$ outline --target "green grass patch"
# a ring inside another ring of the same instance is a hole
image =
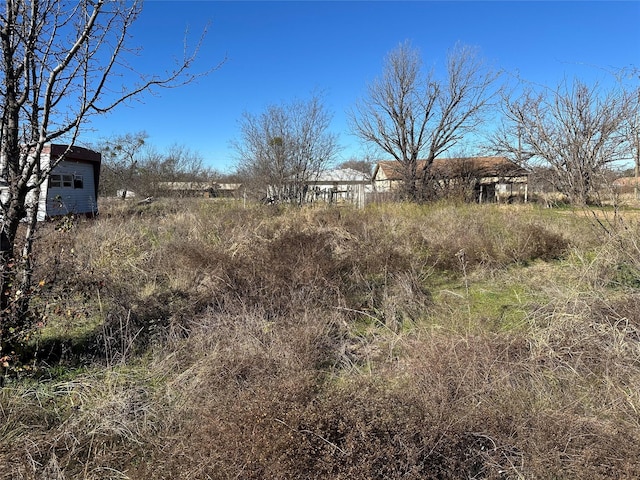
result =
[[[487,281],[469,285],[468,290],[462,282],[451,284],[449,288],[443,288],[436,291],[434,297],[436,316],[431,316],[430,321],[445,327],[471,327],[475,330],[487,332],[493,332],[517,330],[525,325],[527,316],[530,310],[530,305],[535,298],[525,286],[500,284]]]
[[[521,328],[525,323],[531,300],[526,289],[521,286],[510,286],[504,285],[498,286],[490,283],[474,285],[470,290],[470,313],[474,321],[490,331],[508,331]]]

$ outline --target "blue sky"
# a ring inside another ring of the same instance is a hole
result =
[[[207,165],[222,171],[230,171],[236,162],[229,142],[239,136],[238,122],[244,111],[259,115],[268,105],[308,98],[313,91],[323,91],[326,108],[333,114],[331,131],[337,135],[343,148],[338,161],[362,156],[366,150],[348,131],[346,111],[365,93],[367,84],[380,74],[385,54],[407,39],[420,50],[426,66],[441,72],[447,51],[457,42],[479,47],[483,57],[496,68],[530,81],[553,86],[564,78],[578,77],[588,81],[609,81],[605,70],[640,66],[640,1],[588,1],[488,1],[407,1],[332,1],[284,2],[147,0],[132,33],[131,45],[142,47],[141,54],[129,61],[140,71],[165,70],[181,52],[186,28],[192,43],[196,42],[201,31],[208,25],[208,31],[195,66],[195,71],[204,71],[227,59],[218,70],[192,84],[176,89],[159,91],[94,121],[83,140],[90,141],[97,137],[145,130],[149,135],[148,142],[161,149],[173,144],[185,145],[201,154]]]

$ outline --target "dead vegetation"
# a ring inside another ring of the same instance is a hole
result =
[[[0,479],[286,478],[331,479],[411,478],[419,479],[640,478],[640,328],[638,227],[633,222],[610,225],[606,232],[589,220],[531,206],[415,205],[376,206],[363,211],[340,208],[283,209],[187,200],[181,203],[105,208],[97,222],[77,222],[62,231],[49,224],[43,231],[36,275],[44,281],[39,305],[49,317],[39,336],[36,359],[14,374],[0,391]]]

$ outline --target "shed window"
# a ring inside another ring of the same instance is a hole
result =
[[[76,189],[83,189],[83,176],[81,175],[74,175],[73,182],[73,188]]]
[[[65,187],[72,187],[73,185],[73,175],[67,174],[63,174],[62,177],[62,186]]]
[[[62,182],[61,175],[57,174],[51,174],[49,178],[49,187],[52,188],[58,188],[62,186]]]

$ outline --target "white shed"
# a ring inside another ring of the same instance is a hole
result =
[[[73,146],[51,144],[46,146],[42,153],[42,165],[45,169],[50,163],[52,159],[55,161],[62,156],[62,160],[52,170],[48,180],[42,184],[38,212],[38,220],[72,213],[92,216],[98,213],[97,201],[101,158],[101,154],[85,148]]]
[[[350,203],[355,205],[360,208],[364,207],[367,190],[371,183],[369,176],[359,171],[352,169],[346,168],[322,171],[308,182],[308,188],[306,192],[305,199],[307,203],[322,201],[330,203]]]
[[[71,213],[93,216],[98,213],[97,199],[99,180],[101,157],[100,153],[81,147],[53,144],[49,144],[44,147],[41,157],[41,169],[45,169],[51,164],[52,160],[56,161],[62,157],[60,161],[52,170],[47,181],[43,182],[40,188],[40,195],[38,205],[38,221]],[[0,178],[0,195],[6,194],[8,185]],[[27,195],[27,207],[33,203],[34,194]]]

